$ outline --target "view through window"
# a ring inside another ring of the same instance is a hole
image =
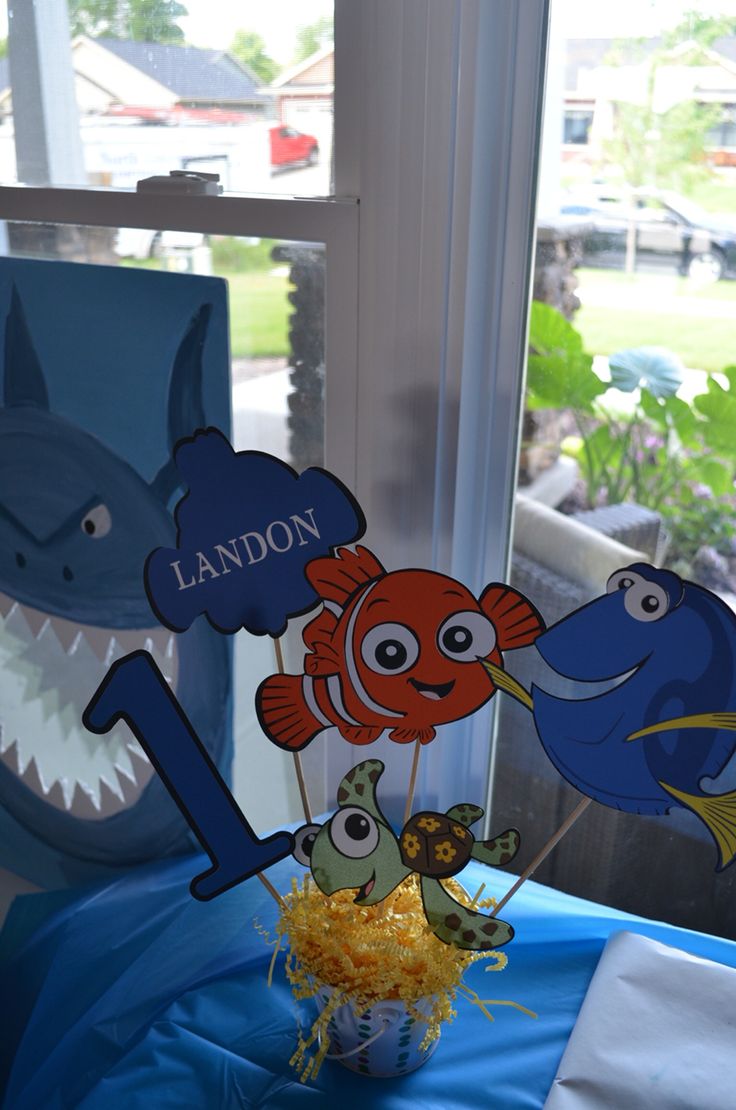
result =
[[[225,191],[327,196],[331,191],[334,70],[333,5],[327,0],[275,0],[254,13],[253,6],[222,0],[100,3],[95,0],[72,0],[55,8],[12,0],[2,5],[0,75],[0,181],[60,185],[88,185],[133,188],[141,178],[177,171],[217,173]]]
[[[724,2],[695,13],[673,3],[623,4],[593,13],[573,0],[553,2],[547,105],[538,210],[538,238],[512,575],[515,583],[535,601],[549,625],[606,590],[606,577],[618,567],[642,560],[704,585],[736,610],[736,179],[736,5]],[[542,881],[632,911],[731,936],[736,934],[733,875],[713,875],[718,858],[712,837],[693,811],[674,805],[668,816],[641,816],[594,804],[538,872]],[[529,859],[581,798],[547,761],[526,708],[505,702],[501,711],[493,819],[526,828]],[[533,650],[510,666],[519,679],[566,697],[581,697],[580,686],[561,679]],[[732,765],[716,779],[703,779],[699,789],[719,794],[736,786]]]

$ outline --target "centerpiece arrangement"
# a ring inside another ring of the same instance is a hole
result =
[[[463,982],[464,971],[479,959],[502,971],[514,927],[498,915],[516,890],[592,801],[661,816],[680,805],[698,814],[713,835],[724,867],[736,857],[736,792],[711,794],[699,787],[700,778],[717,775],[734,750],[736,675],[721,664],[725,645],[736,650],[736,618],[717,597],[672,573],[638,563],[613,575],[607,593],[548,630],[530,601],[504,583],[490,583],[477,598],[460,582],[434,571],[411,569],[388,572],[366,547],[348,548],[365,532],[365,519],[353,497],[335,477],[316,467],[298,475],[281,461],[258,452],[236,452],[216,428],[179,442],[174,459],[187,493],[176,508],[177,546],[152,551],[145,565],[146,590],[154,612],[167,628],[181,632],[203,615],[219,631],[273,636],[278,670],[259,686],[255,707],[266,738],[291,755],[301,787],[306,823],[294,834],[284,829],[259,839],[149,653],[136,651],[114,663],[85,711],[84,723],[92,732],[105,733],[120,719],[127,721],[212,862],[191,884],[192,895],[205,901],[256,875],[280,907],[269,981],[280,949],[286,948],[286,973],[297,999],[314,998],[319,1010],[306,1036],[301,1032],[291,1062],[306,1081],[328,1057],[366,1075],[400,1075],[421,1065],[435,1049],[443,1022],[453,1019],[457,998],[464,996],[490,1016],[489,1005],[523,1006],[509,1000],[482,999]],[[445,812],[411,811],[420,752],[437,737],[437,727],[477,711],[501,688],[532,712],[540,740],[553,763],[585,797],[498,904],[464,889],[458,877],[471,859],[494,867],[509,864],[519,850],[519,832],[508,828],[485,840],[475,833],[484,810],[463,798]],[[335,813],[321,826],[313,821],[300,764],[300,750],[333,727],[348,744],[363,748],[388,731],[390,741],[415,746],[403,825],[396,831],[380,809],[379,786],[384,763],[364,757],[337,784]],[[533,644],[558,672],[583,684],[628,673],[618,687],[577,700],[524,689],[505,668],[504,652]],[[316,611],[304,629],[304,673],[285,675],[278,640],[291,616]],[[278,891],[263,872],[289,855],[299,867],[286,894]],[[673,681],[681,689],[689,673],[688,699],[672,695]]]

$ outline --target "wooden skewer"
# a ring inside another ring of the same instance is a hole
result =
[[[313,819],[306,786],[300,754],[299,752],[294,752],[293,756],[298,785],[302,803],[305,820],[307,824],[311,824]],[[275,638],[274,643],[276,660],[279,673],[283,675],[285,672],[284,661],[280,638]]]
[[[511,898],[523,884],[533,873],[589,806],[593,800],[591,797],[584,797],[552,836],[546,843],[519,877],[507,893],[497,905],[490,915],[492,917],[497,916]]]
[[[403,822],[405,826],[411,815],[416,783],[421,745],[420,740],[416,739],[413,757]]]
[[[283,909],[285,906],[284,900],[270,881],[262,872],[258,872],[257,876],[265,887],[276,901],[279,906]]]

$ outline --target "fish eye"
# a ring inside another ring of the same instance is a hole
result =
[[[371,854],[378,845],[380,835],[377,823],[371,815],[359,807],[347,807],[338,811],[331,820],[328,827],[330,838],[334,847],[341,855],[351,858],[363,858]]]
[[[100,503],[88,512],[81,521],[81,528],[84,533],[92,538],[97,539],[101,538],[108,534],[112,524],[110,512],[104,503]]]
[[[396,623],[385,623],[374,627],[367,632],[362,641],[360,651],[363,661],[373,671],[380,674],[398,674],[413,666],[419,655],[419,643],[414,633],[406,626]]]
[[[292,854],[293,858],[303,865],[309,867],[310,863],[313,846],[317,836],[321,829],[321,825],[309,824],[298,829],[295,834],[295,845]]]
[[[636,620],[642,622],[652,622],[660,619],[667,613],[669,606],[669,599],[665,590],[658,585],[641,577],[627,592],[623,603],[628,614]]]
[[[480,612],[464,611],[453,615],[445,620],[437,633],[437,644],[443,655],[456,662],[476,662],[478,658],[485,658],[491,653],[496,645],[496,635],[492,622]]]
[[[620,570],[615,572],[609,577],[606,588],[606,593],[613,593],[621,589],[628,589],[636,583],[643,581],[639,575],[633,572],[624,570]]]

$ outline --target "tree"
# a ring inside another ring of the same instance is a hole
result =
[[[334,25],[332,16],[325,15],[312,23],[301,27],[297,30],[296,37],[295,63],[302,61],[333,41],[334,35]]]
[[[188,14],[185,6],[177,0],[69,0],[70,25],[72,36],[81,33],[94,37],[105,37],[128,40],[180,44],[184,43],[184,35],[176,20]]]
[[[705,47],[710,47],[719,37],[728,37],[736,35],[736,16],[707,16],[695,10],[685,12],[681,21],[675,28],[664,36],[664,44],[671,47],[690,40],[696,42]]]
[[[238,29],[229,48],[229,53],[245,66],[265,85],[270,84],[278,72],[279,67],[266,51],[265,43],[261,35],[256,32]]]

